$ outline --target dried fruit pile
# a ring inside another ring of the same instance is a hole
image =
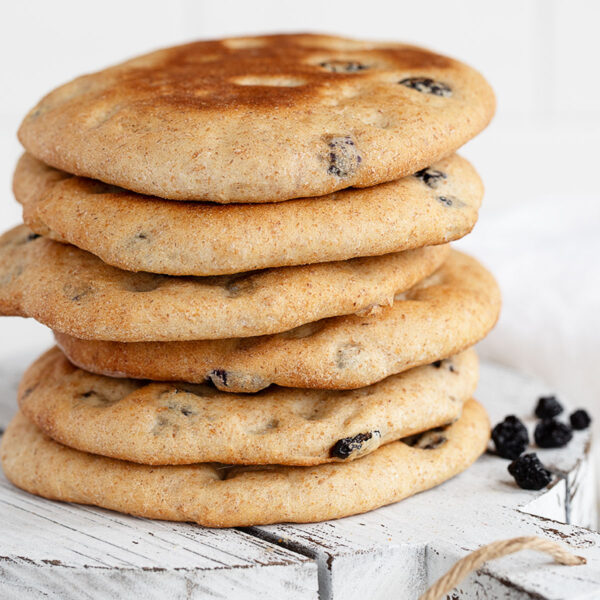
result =
[[[488,125],[495,108],[493,92],[479,73],[458,61],[412,46],[311,35],[279,35],[193,43],[156,52],[69,82],[47,95],[27,115],[18,133],[26,151],[16,167],[13,192],[23,207],[23,224],[0,237],[0,313],[34,318],[53,329],[58,344],[29,367],[19,389],[20,412],[3,437],[2,457],[5,473],[18,486],[44,497],[97,505],[154,518],[195,521],[210,527],[315,521],[364,512],[432,487],[466,469],[486,449],[490,427],[483,408],[472,397],[479,376],[473,345],[487,335],[499,317],[500,297],[494,278],[475,260],[449,248],[448,243],[469,233],[476,222],[484,188],[473,167],[454,152]],[[531,456],[521,457],[530,439],[519,419],[509,417],[493,431],[499,455],[516,460],[510,471],[528,486],[544,485],[549,475]],[[570,436],[570,428],[555,420],[557,405],[544,398],[534,439],[541,446],[562,445]],[[572,427],[586,427],[586,414],[573,413]]]
[[[492,438],[497,453],[500,457],[513,460],[508,466],[508,470],[520,488],[538,490],[547,486],[552,480],[551,472],[545,468],[536,453],[523,454],[530,442],[528,430],[522,421],[514,415],[509,415],[492,429]],[[539,420],[534,429],[534,437],[536,445],[540,448],[562,448],[570,442],[573,436],[573,430],[583,430],[590,426],[591,419],[588,413],[583,409],[577,409],[569,417],[570,425],[556,419],[565,409],[555,396],[539,397],[534,413]]]

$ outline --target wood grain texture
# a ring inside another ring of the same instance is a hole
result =
[[[506,471],[508,461],[486,454],[474,467],[446,484],[395,505],[356,517],[310,525],[289,525],[217,531],[191,525],[149,521],[94,508],[51,502],[31,496],[0,479],[0,596],[4,598],[58,598],[63,599],[132,597],[157,598],[316,598],[338,600],[355,598],[384,599],[414,599],[460,558],[487,542],[519,535],[539,535],[562,543],[589,560],[585,567],[558,567],[543,556],[529,551],[491,563],[467,579],[451,598],[580,599],[600,596],[600,535],[582,527],[595,525],[594,508],[595,498],[587,432],[577,432],[568,449],[539,452],[543,460],[562,474],[547,491],[531,492],[518,489]],[[536,381],[500,367],[484,364],[478,398],[486,404],[494,423],[511,412],[524,417],[531,413],[537,396],[553,391]],[[5,426],[16,409],[15,394],[19,375],[40,350],[30,354],[0,359],[0,426]]]
[[[0,596],[26,598],[48,597],[57,598],[112,598],[125,596],[126,592],[135,592],[135,597],[154,598],[187,598],[196,597],[219,598],[262,598],[266,597],[315,598],[317,593],[317,572],[312,560],[235,529],[220,531],[185,525],[138,519],[104,510],[46,501],[17,490],[2,478],[0,485],[0,510],[2,514],[2,545],[0,560]]]

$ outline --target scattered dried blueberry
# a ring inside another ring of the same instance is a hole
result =
[[[372,431],[374,432],[360,433],[353,437],[349,437],[338,440],[333,446],[330,451],[330,456],[345,459],[353,453],[360,449],[364,443],[373,438],[374,435],[380,437],[380,431]]]
[[[209,378],[219,389],[222,387],[227,387],[228,381],[228,374],[226,370],[222,369],[213,369],[209,374]]]
[[[579,409],[570,414],[570,422],[573,429],[578,430],[583,430],[590,426],[591,418],[585,409]]]
[[[29,233],[27,237],[27,241],[32,241],[41,237],[39,234],[35,233]]]
[[[433,80],[434,79],[423,77],[410,77],[399,81],[400,84],[420,92],[445,97],[450,97],[452,94],[452,90],[447,84]]]
[[[534,436],[536,444],[542,448],[558,448],[566,446],[572,438],[572,430],[570,426],[554,419],[543,419],[535,428]]]
[[[349,136],[343,136],[335,137],[336,136],[327,138],[328,156],[328,163],[329,161],[328,173],[341,178],[351,176],[358,168],[362,160],[357,147],[353,139]]]
[[[539,397],[535,410],[535,414],[537,417],[542,419],[547,418],[552,418],[563,412],[563,407],[555,396],[548,396],[546,397]]]
[[[439,196],[437,199],[438,201],[446,206],[451,207],[454,203],[454,199],[448,196]]]
[[[343,72],[350,73],[358,72],[369,68],[368,66],[361,63],[357,61],[351,61],[334,60],[330,61],[326,61],[322,62],[319,66],[328,70],[335,73]]]
[[[447,179],[447,175],[443,172],[435,169],[429,168],[425,168],[415,173],[413,176],[423,181],[428,187],[432,188],[436,188],[441,180]]]
[[[438,369],[444,366],[452,373],[459,373],[452,362],[452,359],[440,359],[442,360],[437,360],[430,364],[435,368]]]
[[[523,453],[529,442],[529,436],[526,428],[522,422],[514,415],[509,415],[500,423],[495,426],[492,431],[492,436],[498,455],[504,458],[511,459],[515,459]]]
[[[518,486],[524,489],[535,490],[539,490],[548,485],[552,479],[551,473],[543,466],[536,453],[529,453],[521,456],[509,464],[508,469],[509,473],[513,476]]]

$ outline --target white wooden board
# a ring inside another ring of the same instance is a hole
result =
[[[416,598],[458,559],[487,542],[515,536],[535,534],[563,542],[588,559],[588,566],[571,568],[554,566],[546,556],[528,552],[491,563],[466,581],[450,598],[507,598],[576,599],[600,598],[600,535],[584,528],[595,526],[593,470],[590,464],[589,435],[579,432],[566,450],[539,452],[545,462],[565,474],[548,491],[529,492],[518,489],[506,471],[507,461],[487,454],[472,469],[436,489],[368,514],[319,524],[261,527],[242,530],[210,530],[193,525],[165,523],[134,518],[95,508],[51,502],[28,495],[0,478],[0,598],[13,598],[182,598],[315,598],[339,600]],[[512,412],[522,416],[530,415],[537,396],[550,392],[543,384],[498,366],[484,364],[478,398],[486,405],[494,422]],[[0,425],[5,425],[15,411],[15,390],[21,372],[38,353],[37,349],[26,356],[0,358]]]

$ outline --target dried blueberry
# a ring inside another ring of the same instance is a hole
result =
[[[573,429],[578,430],[583,430],[590,426],[591,418],[585,409],[579,409],[570,414],[570,422]]]
[[[440,203],[446,206],[450,207],[454,204],[454,200],[452,197],[448,196],[439,196],[437,199]]]
[[[41,237],[39,234],[35,233],[31,232],[33,233],[29,233],[26,239],[28,241],[32,241]]]
[[[572,430],[570,426],[554,419],[543,419],[535,428],[534,436],[536,444],[542,448],[558,448],[566,446],[572,438]]]
[[[339,137],[330,137],[327,139],[328,153],[328,173],[341,178],[350,176],[356,171],[362,160],[354,141],[350,136],[341,136]]]
[[[417,91],[443,97],[450,97],[452,94],[452,90],[447,84],[433,80],[433,79],[425,77],[409,77],[402,80],[398,83]]]
[[[425,168],[415,173],[413,176],[423,181],[428,187],[432,188],[436,188],[442,180],[447,179],[447,175],[443,172],[435,169],[429,168]]]
[[[514,415],[509,415],[500,423],[495,426],[492,431],[492,438],[499,456],[509,459],[515,459],[523,453],[529,442],[529,436],[526,428],[522,422]]]
[[[326,61],[322,62],[319,66],[328,70],[335,73],[345,72],[348,73],[352,73],[357,72],[368,69],[369,67],[357,61],[331,60],[333,61]]]
[[[455,367],[451,361],[451,359],[444,359],[440,360],[436,360],[430,365],[438,369],[442,367],[444,365],[446,365],[449,371],[453,373],[457,373],[457,371]]]
[[[226,370],[220,369],[214,369],[209,373],[209,377],[218,388],[220,386],[216,385],[219,384],[226,387],[227,385],[228,375]]]
[[[548,485],[552,479],[551,473],[543,465],[535,453],[521,455],[508,466],[508,471],[514,478],[518,486],[524,489],[535,490],[539,490]]]
[[[552,418],[558,415],[563,412],[563,407],[560,403],[555,396],[549,396],[545,397],[539,397],[537,405],[535,409],[535,415],[539,418]]]
[[[360,433],[355,436],[344,438],[337,441],[332,447],[330,451],[331,456],[343,459],[347,459],[352,454],[361,449],[364,443],[370,440],[375,436],[380,437],[380,431],[372,431],[374,432]]]

